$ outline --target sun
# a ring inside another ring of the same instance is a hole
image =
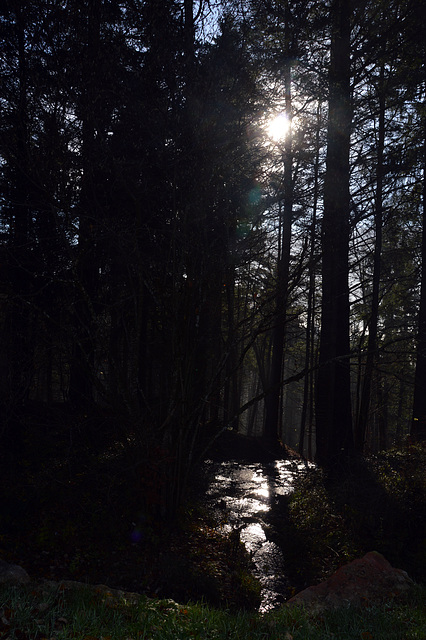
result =
[[[277,142],[283,139],[286,135],[290,128],[290,121],[285,113],[280,113],[273,116],[269,121],[267,125],[267,131],[270,138]]]

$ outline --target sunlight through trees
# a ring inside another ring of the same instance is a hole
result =
[[[350,5],[340,0],[325,5],[314,0],[196,2],[190,0],[50,3],[8,3],[0,11],[1,136],[0,143],[0,328],[0,376],[1,440],[10,444],[17,436],[22,413],[37,405],[63,405],[79,416],[100,410],[116,419],[120,431],[139,446],[139,460],[155,466],[161,488],[156,509],[166,512],[176,511],[190,470],[223,431],[233,430],[289,446],[327,466],[356,449],[360,454],[377,451],[412,436],[423,440],[425,419],[424,252],[425,45],[419,0],[386,0]]]

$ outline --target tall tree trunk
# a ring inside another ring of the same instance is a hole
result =
[[[318,202],[319,198],[319,168],[321,113],[321,103],[318,101],[317,114],[316,147],[316,153],[314,167],[314,181],[313,208],[310,237],[309,270],[309,279],[308,302],[306,330],[305,361],[305,371],[303,399],[299,440],[298,450],[300,455],[304,455],[306,425],[309,407],[313,365],[314,351],[314,322],[315,300],[315,254],[317,215]]]
[[[322,228],[322,305],[319,366],[316,401],[316,459],[320,465],[331,468],[339,466],[348,456],[353,447],[350,383],[349,296],[348,278],[349,228],[350,201],[349,194],[349,160],[351,115],[350,92],[350,33],[351,9],[348,0],[334,0],[331,9],[331,58],[329,80],[328,142],[324,191],[324,214]]]
[[[415,441],[426,441],[426,116],[423,112],[423,149],[424,153],[423,166],[423,187],[422,250],[421,281],[420,304],[418,322],[417,350],[413,409],[413,413],[410,437]],[[424,53],[424,70],[426,75],[426,56]]]
[[[276,304],[275,323],[272,336],[273,347],[269,383],[270,391],[266,400],[265,439],[272,444],[277,441],[281,435],[281,402],[286,323],[286,316],[288,296],[288,287],[290,256],[292,216],[293,210],[293,184],[292,167],[293,163],[292,150],[292,126],[291,63],[287,62],[284,74],[285,100],[285,109],[289,124],[284,143],[283,159],[284,169],[283,184],[284,194],[281,221],[282,226],[277,269]],[[285,37],[287,58],[289,59],[290,36],[289,31],[289,9],[287,1],[285,20]]]
[[[227,349],[226,376],[224,388],[224,423],[237,432],[239,427],[238,411],[239,405],[237,356],[235,306],[235,271],[233,265],[229,264],[226,273],[227,322],[228,327],[227,336]]]
[[[9,231],[7,253],[10,294],[4,317],[4,329],[2,344],[4,367],[0,368],[1,375],[0,404],[0,435],[8,431],[19,406],[27,400],[33,373],[33,351],[31,331],[31,314],[30,309],[31,275],[33,271],[32,256],[32,197],[33,185],[31,179],[28,121],[28,70],[26,44],[25,10],[18,7],[15,12],[16,42],[18,71],[17,76],[17,103],[13,112],[14,154],[11,170],[9,206],[7,210]]]
[[[195,50],[195,28],[194,11],[193,0],[184,0],[184,25],[185,53],[187,60],[188,67],[192,70],[194,62]]]
[[[378,407],[377,412],[377,451],[379,452],[387,449],[388,426],[388,406],[389,398],[388,387],[386,379],[382,375],[379,368],[376,372],[377,382],[377,403]]]
[[[97,67],[99,56],[101,17],[101,0],[95,0],[87,4],[87,28],[86,57],[83,71],[82,104],[82,178],[79,211],[78,257],[75,270],[77,297],[74,307],[76,336],[70,372],[70,383],[69,396],[72,403],[77,407],[89,405],[93,402],[94,363],[95,345],[94,301],[97,287],[98,271],[96,260],[96,230],[98,204],[96,178],[96,166],[99,161],[96,150],[96,111],[99,106]]]
[[[375,225],[375,242],[373,264],[373,283],[370,320],[368,326],[368,337],[366,361],[362,387],[360,407],[355,430],[355,447],[359,453],[363,453],[367,425],[369,414],[372,381],[374,366],[378,357],[377,350],[378,317],[379,313],[379,295],[381,271],[382,238],[383,216],[383,164],[385,137],[385,108],[384,63],[382,62],[380,70],[379,87],[379,121],[377,149],[376,182],[376,189],[374,219]]]
[[[403,443],[403,415],[404,399],[406,391],[406,385],[402,378],[399,382],[398,402],[397,417],[395,435],[395,445],[400,447]]]

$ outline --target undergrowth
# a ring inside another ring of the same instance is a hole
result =
[[[373,550],[380,552],[396,567],[406,570],[413,579],[426,583],[426,452],[422,447],[411,447],[406,451],[393,450],[355,464],[341,477],[328,477],[323,471],[313,468],[295,483],[295,492],[285,500],[286,519],[281,530],[284,542],[289,541],[297,555],[296,563],[293,569],[302,573],[305,580],[311,583],[323,579],[339,566]]]

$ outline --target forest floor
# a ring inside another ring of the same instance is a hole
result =
[[[202,485],[189,492],[186,504],[172,526],[148,518],[138,505],[140,489],[126,448],[113,442],[102,448],[90,447],[85,437],[79,438],[61,423],[47,425],[40,417],[26,422],[19,451],[2,456],[0,471],[0,559],[24,566],[32,579],[73,580],[89,584],[101,584],[158,598],[172,598],[178,602],[203,601],[217,607],[255,610],[259,603],[259,585],[251,574],[251,563],[243,548],[229,536],[221,535],[202,504]],[[326,577],[338,566],[374,549],[380,552],[396,567],[404,569],[419,583],[426,583],[426,451],[419,446],[375,457],[336,482],[315,469],[303,475],[290,496],[283,496],[273,515],[278,544],[286,551],[288,575],[295,592]],[[247,440],[233,442],[235,455],[254,456],[254,449]],[[219,446],[216,456],[224,455]],[[261,456],[272,454],[263,450]]]

